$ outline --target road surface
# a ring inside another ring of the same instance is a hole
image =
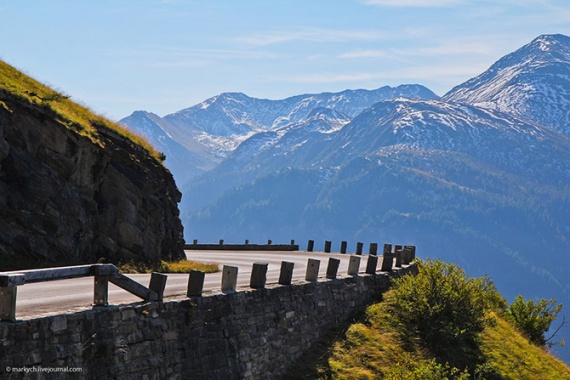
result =
[[[248,287],[252,269],[253,262],[268,262],[267,284],[277,283],[282,261],[294,262],[293,280],[304,281],[308,258],[320,259],[319,277],[325,277],[329,257],[341,259],[338,276],[346,275],[350,255],[346,254],[298,251],[268,252],[205,251],[185,251],[189,260],[202,262],[217,263],[221,265],[227,265],[238,266],[238,287]],[[92,308],[94,277],[83,278],[28,284],[18,287],[17,294],[16,319],[25,319],[67,312],[74,312]],[[188,274],[169,274],[164,297],[171,297],[185,295],[188,281]],[[139,298],[109,283],[109,304],[116,305],[137,302],[141,302]],[[221,272],[206,274],[204,288],[204,294],[220,292],[221,282]],[[142,284],[148,286],[150,279],[150,274],[130,274],[129,277]],[[366,266],[367,254],[361,258],[360,271],[363,272]]]

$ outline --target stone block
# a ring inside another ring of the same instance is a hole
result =
[[[279,278],[278,283],[282,285],[290,285],[292,281],[293,274],[294,264],[295,263],[291,262],[282,261],[281,265],[280,274]]]
[[[347,274],[351,276],[358,276],[360,265],[361,258],[357,256],[351,256],[349,261],[349,265]]]
[[[369,250],[369,255],[377,255],[378,245],[377,243],[370,243]]]
[[[359,255],[363,254],[362,253],[363,247],[363,243],[361,242],[357,242],[356,250],[356,254]]]
[[[308,252],[312,252],[314,249],[314,240],[310,240],[308,241],[307,250]]]
[[[329,258],[326,274],[326,278],[329,279],[335,279],[337,276],[338,269],[340,264],[340,260],[335,258]]]
[[[237,266],[224,265],[223,268],[222,275],[221,288],[222,292],[235,292],[237,284],[238,268]]]
[[[378,256],[374,255],[369,255],[368,258],[367,262],[366,271],[364,271],[368,274],[375,274],[377,266],[378,260]]]
[[[312,259],[308,259],[308,263],[307,268],[305,280],[308,281],[313,282],[318,280],[319,269],[320,265],[320,260]]]
[[[198,297],[202,296],[203,289],[205,277],[205,272],[197,270],[191,270],[188,281],[187,292],[187,297]]]
[[[268,263],[254,263],[253,266],[250,281],[250,287],[256,289],[264,288],[266,283],[266,278],[268,267]]]

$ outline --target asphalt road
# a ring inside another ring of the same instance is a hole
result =
[[[329,256],[341,259],[338,276],[346,275],[348,268],[349,254],[313,252],[298,251],[294,252],[249,252],[215,251],[186,251],[188,259],[201,262],[216,263],[223,265],[238,266],[238,287],[248,287],[253,263],[258,262],[268,263],[267,284],[277,283],[282,261],[294,262],[293,281],[304,281],[308,258],[320,259],[319,277],[325,277]],[[91,309],[93,300],[93,277],[28,284],[18,287],[16,313],[16,319],[28,319],[42,316]],[[181,296],[186,294],[188,274],[168,274],[165,297]],[[109,304],[116,305],[139,302],[139,298],[109,283]],[[220,292],[221,282],[221,272],[206,274],[204,288],[204,294]],[[144,274],[133,274],[128,276],[145,286],[149,285],[150,275]],[[367,260],[367,254],[361,257],[360,271],[364,272]]]

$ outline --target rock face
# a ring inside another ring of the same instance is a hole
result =
[[[181,196],[169,171],[139,146],[109,130],[100,129],[101,142],[96,143],[67,127],[55,117],[40,108],[18,100],[2,92],[0,106],[0,270],[24,266],[33,267],[41,263],[69,264],[91,262],[104,257],[114,262],[131,260],[155,262],[163,258],[183,258],[183,231],[177,206]]]

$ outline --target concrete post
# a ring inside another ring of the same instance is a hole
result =
[[[331,241],[325,241],[324,246],[324,252],[326,253],[330,253],[331,251]]]
[[[378,245],[377,243],[370,243],[369,251],[369,255],[377,255]]]
[[[15,321],[16,307],[17,287],[13,286],[14,287],[0,287],[0,320],[5,321]]]
[[[307,251],[309,252],[313,252],[314,248],[314,240],[309,240],[308,242]]]
[[[318,280],[319,269],[320,265],[320,260],[312,259],[308,259],[308,263],[307,268],[305,280],[313,282]]]
[[[360,265],[361,257],[355,256],[350,256],[350,258],[348,270],[347,274],[351,276],[358,276]]]
[[[377,266],[378,260],[378,256],[374,255],[369,255],[368,257],[366,269],[365,273],[370,274],[375,274]]]
[[[153,291],[157,294],[159,303],[160,302],[162,302],[165,288],[167,280],[167,275],[159,273],[152,273],[151,276],[150,284],[149,285],[149,289]]]
[[[278,283],[282,285],[290,285],[292,281],[293,271],[294,267],[294,263],[290,262],[282,261],[281,266],[280,274],[279,278]]]
[[[347,248],[347,243],[346,241],[342,241],[341,244],[340,253],[345,254],[346,254]]]
[[[224,240],[222,239],[219,240],[219,245],[223,245],[224,244]]]
[[[94,278],[94,305],[99,306],[108,306],[108,292],[109,276],[95,275]]]
[[[254,263],[253,266],[250,281],[250,287],[256,289],[260,289],[265,287],[266,282],[266,278],[268,267],[268,263]]]
[[[336,279],[337,274],[340,263],[340,259],[332,258],[333,257],[329,258],[326,275],[327,280],[328,279]]]
[[[356,250],[356,254],[359,255],[363,254],[362,253],[363,247],[363,243],[361,242],[357,242]]]
[[[201,297],[202,295],[205,277],[205,272],[197,270],[191,270],[189,276],[187,290],[187,297]]]
[[[381,267],[381,271],[385,272],[389,272],[392,271],[393,263],[393,256],[391,252],[385,252],[383,256],[382,266]]]
[[[229,292],[235,292],[237,284],[238,268],[237,266],[224,265],[223,268],[221,287],[222,292],[228,293]]]

